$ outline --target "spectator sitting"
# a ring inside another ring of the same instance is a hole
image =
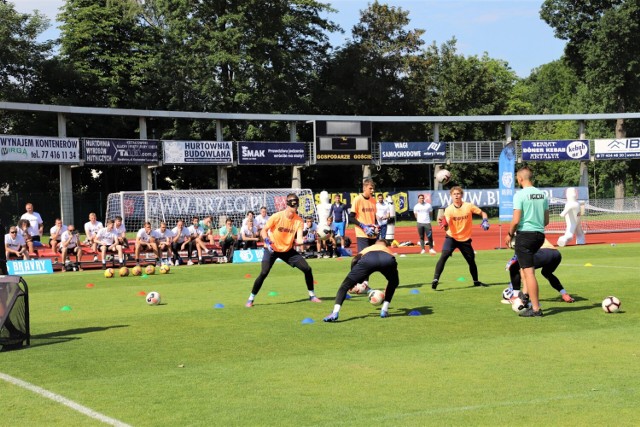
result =
[[[321,243],[317,235],[317,225],[310,216],[305,220],[305,224],[303,228],[303,239],[304,241],[302,249],[306,251],[314,247],[318,258],[321,258]]]
[[[6,261],[13,257],[17,258],[21,258],[25,260],[29,260],[29,252],[25,241],[23,236],[15,226],[11,226],[9,232],[4,236],[5,252]]]
[[[267,208],[263,205],[260,209],[260,214],[254,218],[254,225],[256,226],[258,234],[258,237],[260,237],[260,232],[265,225],[266,223],[269,218],[269,216],[267,212]]]
[[[25,242],[27,250],[29,255],[34,253],[34,245],[32,236],[29,231],[30,228],[29,221],[25,219],[19,219],[17,227],[17,234],[21,235]]]
[[[126,235],[126,228],[123,222],[123,218],[120,216],[116,216],[114,220],[114,229],[118,237],[118,243],[121,244],[124,248],[128,248],[128,241]]]
[[[333,216],[328,216],[326,225],[324,237],[320,240],[321,248],[324,253],[324,257],[327,258],[331,257],[335,259],[336,255],[338,246],[333,229]]]
[[[188,253],[188,265],[192,265],[193,263],[191,259],[194,249],[197,253],[198,257],[198,265],[203,263],[202,253],[207,253],[206,243],[207,239],[204,230],[200,225],[199,217],[192,217],[192,225],[188,227],[191,238],[189,242],[187,247]]]
[[[97,221],[97,215],[93,212],[89,214],[89,221],[84,224],[84,229],[86,237],[85,240],[85,244],[89,245],[94,253],[98,252],[96,238],[98,231],[104,227],[101,221]],[[98,261],[97,255],[94,255],[94,262]]]
[[[253,225],[253,219],[247,219],[246,223],[242,227],[240,232],[241,238],[241,244],[239,247],[242,249],[257,249],[257,242],[259,241],[257,228]]]
[[[144,223],[144,227],[137,232],[135,246],[135,259],[136,265],[140,265],[140,261],[139,256],[141,250],[149,250],[153,251],[157,258],[157,264],[161,263],[160,262],[161,256],[159,252],[155,237],[153,236],[152,231],[151,223],[147,221]]]
[[[50,228],[50,239],[49,243],[52,251],[57,252],[59,248],[61,241],[61,237],[63,233],[67,230],[67,226],[63,225],[61,218],[56,218],[54,226]]]
[[[25,207],[26,211],[20,218],[22,220],[27,220],[29,223],[29,233],[33,242],[40,242],[40,237],[43,233],[44,229],[43,221],[39,213],[34,211],[32,203],[27,203]],[[41,246],[41,243],[35,243],[34,246]]]
[[[67,257],[71,254],[75,254],[76,258],[75,262],[80,270],[80,261],[82,257],[82,249],[80,243],[78,232],[75,230],[75,226],[73,224],[69,224],[64,231],[61,236],[61,241],[58,250],[61,254],[62,261],[65,265],[70,261]]]
[[[94,240],[101,254],[102,270],[106,269],[107,252],[112,253],[118,252],[120,266],[124,266],[124,261],[123,256],[122,245],[118,243],[117,234],[114,229],[114,221],[110,219],[111,220],[107,220],[107,227],[100,229],[94,239]]]
[[[168,229],[165,222],[161,222],[160,227],[152,232],[152,236],[156,237],[156,241],[158,248],[158,252],[161,258],[163,253],[165,250],[167,254],[166,262],[170,263],[173,257],[172,254],[172,243],[173,235],[172,231]]]
[[[180,255],[180,251],[186,250],[186,247],[190,240],[190,233],[187,227],[184,227],[184,220],[181,219],[177,221],[176,226],[171,231],[173,236],[172,239],[172,244],[171,248],[174,259],[174,264],[177,266],[182,263],[182,259]]]
[[[214,231],[213,220],[212,216],[208,216],[201,220],[199,224],[203,231],[203,235],[202,240],[206,243],[213,245],[215,244],[215,238]]]
[[[227,257],[228,262],[232,262],[233,250],[238,240],[238,232],[237,228],[233,225],[233,221],[229,218],[227,218],[224,226],[220,228],[219,232],[220,240],[219,240],[223,255]]]

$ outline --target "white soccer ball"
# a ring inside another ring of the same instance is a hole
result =
[[[509,287],[508,287],[504,289],[502,293],[502,298],[509,301],[514,294],[514,292],[513,288]]]
[[[321,240],[326,240],[330,237],[332,230],[328,225],[323,225],[325,226],[318,226],[317,233],[318,238]]]
[[[446,184],[450,181],[452,176],[451,175],[450,171],[449,171],[445,169],[442,169],[437,172],[436,176],[436,180],[440,183],[442,184]]]
[[[159,292],[153,291],[149,293],[148,293],[146,297],[146,302],[150,305],[156,305],[160,304],[161,300],[161,296],[160,296]]]
[[[511,304],[512,308],[513,311],[517,313],[521,313],[525,311],[527,308],[523,301],[520,297],[516,297],[512,302]]]
[[[602,306],[603,310],[607,313],[614,313],[618,311],[619,311],[621,304],[620,300],[617,297],[613,296],[607,296],[602,302]]]
[[[369,293],[368,299],[369,297],[369,302],[374,305],[379,305],[383,302],[385,297],[385,293],[383,291],[379,290],[374,290]]]
[[[349,290],[350,293],[355,294],[366,294],[369,288],[368,283],[369,282],[365,281],[357,284]]]

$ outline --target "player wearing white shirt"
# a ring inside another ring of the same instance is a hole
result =
[[[9,231],[10,232],[4,235],[5,253],[6,260],[9,260],[11,256],[13,256],[27,260],[29,259],[29,252],[27,249],[25,240],[21,233],[19,233],[16,227],[12,226]]]
[[[99,230],[103,228],[103,223],[97,220],[97,215],[93,212],[89,214],[89,221],[84,224],[84,229],[86,237],[85,243],[91,246],[92,252],[97,252],[97,243],[95,238]],[[95,256],[93,261],[97,261],[97,256]]]
[[[181,264],[182,260],[179,252],[184,250],[191,239],[191,235],[187,227],[184,227],[184,222],[181,218],[177,223],[176,227],[171,230],[173,235],[172,242],[172,251],[174,258],[175,265],[177,266]]]
[[[40,242],[40,237],[43,233],[44,229],[43,221],[39,213],[34,211],[32,203],[27,203],[25,207],[26,211],[21,217],[20,219],[26,219],[30,224],[29,229],[29,233],[34,241]]]
[[[167,227],[165,222],[161,222],[160,227],[152,232],[152,236],[155,237],[158,249],[161,256],[164,251],[168,252],[167,253],[166,263],[170,263],[173,257],[171,247],[173,236],[173,232],[169,229]]]
[[[194,249],[197,253],[198,257],[198,264],[203,264],[202,253],[207,252],[206,243],[205,245],[206,236],[203,228],[199,226],[200,222],[198,217],[192,217],[192,225],[188,227],[189,233],[191,237],[187,247],[188,253],[188,265],[192,265],[193,263],[191,259]]]
[[[260,208],[260,214],[254,218],[254,225],[256,226],[258,233],[258,237],[260,232],[265,225],[268,219],[269,219],[269,215],[267,213],[267,208],[264,206]]]
[[[321,243],[317,235],[317,225],[310,216],[309,218],[306,218],[305,223],[303,227],[303,238],[304,242],[303,247],[303,251],[310,247],[315,246],[316,248],[317,257],[321,259]]]
[[[67,230],[67,226],[63,225],[60,218],[56,218],[54,226],[50,228],[50,246],[53,251],[58,251],[61,240],[62,234]]]
[[[126,228],[123,222],[123,218],[120,216],[116,216],[114,220],[114,229],[116,232],[118,236],[118,241],[123,247],[124,248],[128,248],[128,241],[126,235]]]
[[[106,257],[107,251],[112,253],[117,252],[118,254],[120,265],[124,267],[124,263],[122,247],[118,242],[118,236],[114,229],[114,221],[110,219],[111,220],[107,220],[106,227],[99,230],[93,241],[97,244],[101,254],[102,269],[106,269]]]
[[[242,249],[257,249],[258,233],[257,228],[253,223],[253,219],[247,219],[246,224],[241,227],[240,234],[242,237],[242,245],[239,247]]]
[[[69,224],[66,230],[62,233],[61,237],[61,241],[58,249],[61,253],[61,257],[62,261],[66,263],[68,254],[76,254],[76,263],[80,266],[80,260],[82,256],[82,249],[80,243],[79,236],[73,224]]]
[[[431,222],[431,214],[433,210],[432,205],[426,202],[424,195],[420,194],[418,197],[418,203],[413,207],[413,212],[417,222],[417,229],[419,236],[420,245],[422,249],[421,254],[425,254],[425,235],[429,248],[429,252],[434,255],[436,252],[433,247],[434,246]]]
[[[159,252],[155,237],[153,235],[152,230],[151,223],[147,221],[144,223],[144,227],[137,232],[135,246],[135,259],[136,265],[140,264],[139,256],[141,249],[153,251],[157,258],[157,263],[160,263],[161,256]]]
[[[390,206],[384,201],[384,197],[382,193],[377,195],[376,212],[376,217],[377,223],[379,227],[379,240],[385,240],[386,236],[387,224],[390,217],[391,211]]]

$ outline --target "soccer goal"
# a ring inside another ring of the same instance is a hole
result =
[[[121,216],[127,230],[133,232],[139,230],[147,220],[151,223],[153,228],[157,228],[160,222],[165,222],[169,228],[173,228],[179,219],[183,219],[188,227],[191,223],[192,217],[197,216],[201,219],[207,216],[212,216],[216,227],[220,229],[225,223],[227,218],[231,218],[235,226],[239,229],[248,212],[252,210],[257,217],[262,206],[266,207],[269,215],[284,209],[286,205],[286,196],[291,193],[297,194],[300,199],[300,206],[297,212],[302,216],[311,216],[316,217],[316,210],[312,191],[308,189],[286,189],[282,189],[202,190],[166,190],[112,193],[108,195],[106,215],[104,219],[112,219],[117,216]]]
[[[585,202],[581,202],[581,221],[582,227],[585,233],[606,233],[640,231],[640,198],[636,197],[635,198],[615,199],[596,199]],[[553,197],[550,201],[550,222],[545,231],[548,233],[553,233],[564,234],[566,227],[565,219],[559,215],[563,210],[567,200]]]
[[[0,276],[0,346],[3,351],[22,347],[23,345],[30,346],[30,341],[29,310],[28,297],[28,288],[26,283],[22,277],[18,276]]]

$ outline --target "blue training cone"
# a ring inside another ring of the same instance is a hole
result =
[[[410,294],[419,294],[419,290],[417,289],[412,289],[411,291],[410,289]]]
[[[220,303],[216,303],[214,306],[215,309],[220,309],[224,308],[224,305]]]
[[[315,323],[313,319],[309,318],[304,318],[301,323],[304,324],[311,324]]]
[[[416,310],[413,310],[408,313],[409,316],[419,316],[421,315],[420,311]]]

